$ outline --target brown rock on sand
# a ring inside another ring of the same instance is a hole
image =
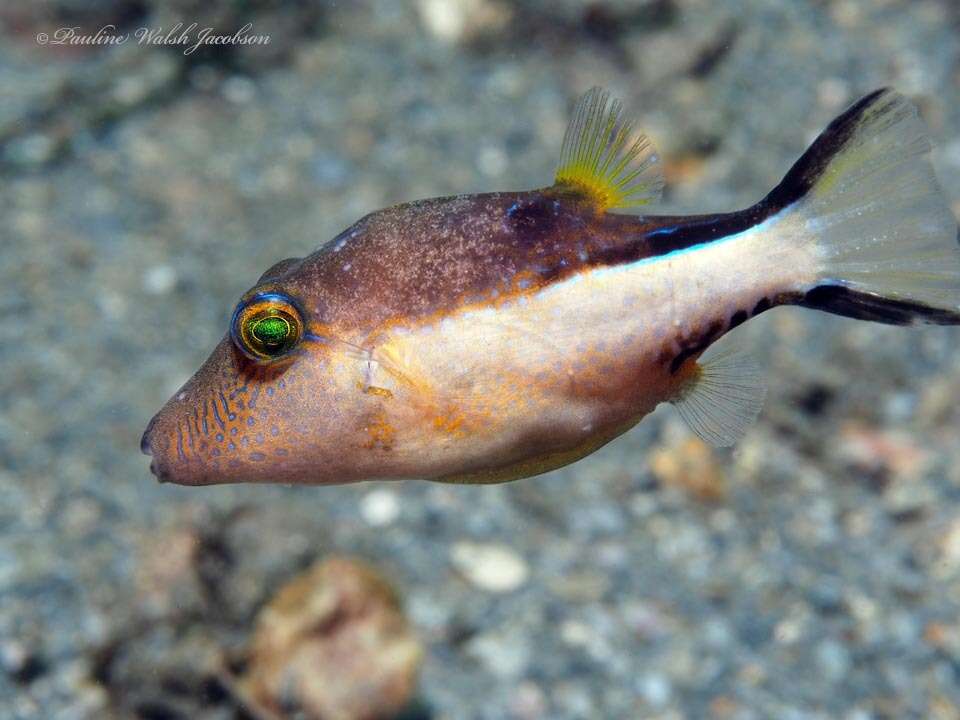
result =
[[[254,713],[264,718],[281,718],[297,712],[302,717],[330,720],[369,720],[393,717],[409,702],[416,686],[423,649],[402,612],[396,592],[376,571],[365,563],[342,557],[331,557],[319,562],[283,587],[258,615],[243,675],[234,681],[234,690]]]

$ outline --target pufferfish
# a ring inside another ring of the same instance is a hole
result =
[[[566,132],[554,183],[542,189],[444,197],[397,205],[368,215],[305,258],[286,258],[267,270],[237,304],[228,332],[205,363],[151,421],[140,444],[159,480],[191,485],[236,482],[331,484],[374,479],[416,478],[459,483],[499,483],[539,474],[582,459],[636,424],[662,402],[672,403],[696,434],[716,446],[733,445],[757,417],[765,394],[761,372],[724,336],[742,323],[779,305],[798,305],[863,320],[892,324],[960,324],[960,266],[956,222],[933,174],[928,133],[913,104],[887,88],[862,98],[832,122],[766,197],[744,211],[684,216],[624,212],[657,202],[663,185],[657,154],[606,92],[594,87],[579,101]]]

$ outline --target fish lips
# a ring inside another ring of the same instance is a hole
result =
[[[141,439],[140,446],[141,452],[151,458],[150,470],[160,483],[172,483],[181,485],[194,486],[216,484],[223,481],[218,479],[217,475],[194,462],[179,462],[174,458],[168,457],[169,453],[162,448],[163,442],[157,443],[156,437],[163,434],[161,430],[157,430],[162,412],[150,421]]]
[[[153,417],[148,424],[140,440],[140,449],[143,454],[151,458],[150,469],[151,473],[161,482],[173,482],[170,475],[170,471],[166,464],[161,462],[160,458],[154,456],[153,437],[153,432],[159,418],[159,414]]]
[[[162,453],[154,453],[154,433],[160,413],[156,413],[147,425],[147,429],[143,431],[143,435],[140,439],[140,452],[150,458],[150,471],[160,482],[164,483],[171,482],[185,484],[192,484],[179,481],[173,477],[169,464],[163,461],[162,457]]]

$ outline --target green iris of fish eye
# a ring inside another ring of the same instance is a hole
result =
[[[292,330],[289,322],[283,317],[274,315],[265,317],[254,321],[250,330],[251,335],[258,341],[264,345],[274,347],[283,344],[291,334]]]
[[[270,297],[254,298],[253,302],[239,307],[235,313],[235,317],[231,325],[231,335],[236,346],[250,358],[257,361],[270,361],[284,356],[298,344],[301,339],[303,331],[303,322],[301,314],[295,306],[282,298]]]

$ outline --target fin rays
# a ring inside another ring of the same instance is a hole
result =
[[[672,401],[683,419],[700,438],[712,445],[722,447],[733,445],[744,435],[759,413],[766,395],[766,388],[761,368],[754,360],[745,354],[726,336],[708,350],[697,366],[697,372],[690,380],[679,397]]]
[[[641,133],[635,132],[633,124],[622,119],[622,103],[603,90],[595,87],[588,91],[579,101],[564,137],[560,161],[555,178],[556,185],[571,188],[591,198],[603,209],[634,207],[655,202],[659,199],[664,184],[658,163],[659,159],[647,137]]]
[[[803,288],[799,296],[801,305],[855,318],[894,324],[960,324],[960,254],[957,247],[957,222],[937,181],[930,159],[931,143],[926,126],[913,103],[892,90],[883,89],[866,96],[829,125],[766,200],[774,204],[795,203],[808,241],[814,245],[818,277],[813,287]]]

